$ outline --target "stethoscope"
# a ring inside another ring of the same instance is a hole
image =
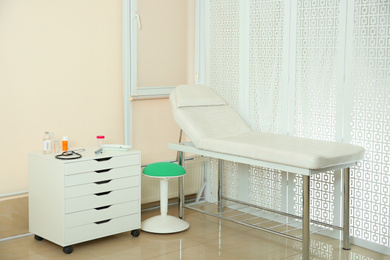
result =
[[[59,154],[54,157],[58,159],[65,160],[78,159],[82,157],[83,156],[75,151],[77,151],[82,152],[86,150],[84,149],[79,149],[75,150],[69,150],[65,151],[60,154]]]

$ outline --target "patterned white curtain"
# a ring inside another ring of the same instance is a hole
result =
[[[292,135],[308,138],[351,143],[363,146],[367,151],[365,159],[351,171],[351,232],[355,242],[366,241],[379,246],[377,250],[383,251],[390,246],[390,56],[390,0],[294,0],[290,1],[270,0],[207,0],[208,23],[206,23],[209,46],[207,56],[209,77],[206,81],[237,110],[254,130],[263,132]],[[289,173],[287,178],[282,172],[256,167],[249,167],[249,202],[275,209],[282,209],[286,203],[290,213],[301,214],[301,205],[302,181],[299,176]],[[312,219],[340,225],[340,202],[339,198],[341,187],[339,172],[328,172],[312,176],[311,211]],[[237,198],[238,177],[237,166],[231,165],[224,168],[234,172],[225,183],[225,193]]]
[[[365,147],[367,151],[365,156],[365,160],[360,163],[358,168],[352,172],[351,188],[353,193],[351,206],[352,222],[352,236],[378,244],[390,247],[390,124],[390,1],[374,1],[354,0],[353,20],[350,61],[348,65],[351,72],[349,79],[350,85],[349,93],[351,97],[351,110],[347,117],[351,120],[347,123],[345,134],[346,141]]]

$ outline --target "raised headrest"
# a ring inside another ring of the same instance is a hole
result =
[[[193,85],[181,85],[177,86],[170,96],[171,102],[176,105],[176,108],[190,107],[205,106],[211,106],[226,105],[225,100],[212,90],[206,86],[199,84]]]

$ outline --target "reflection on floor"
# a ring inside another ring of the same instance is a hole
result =
[[[139,237],[132,237],[129,232],[74,245],[74,252],[68,256],[62,252],[62,248],[45,240],[39,242],[30,236],[0,242],[0,260],[19,259],[29,259],[33,260],[44,259],[78,259],[82,260],[97,259],[111,260],[122,259],[165,259],[169,260],[182,259],[208,259],[212,260],[217,259],[276,259],[301,259],[301,243],[230,222],[225,221],[190,210],[186,210],[186,219],[190,224],[190,228],[186,231],[174,234],[161,235],[142,232]],[[353,245],[351,250],[347,251],[341,249],[342,245],[340,241],[313,234],[311,242],[311,259],[385,259],[390,260],[390,257]],[[160,213],[158,210],[142,212],[142,220]],[[169,214],[177,216],[177,207],[170,207]]]

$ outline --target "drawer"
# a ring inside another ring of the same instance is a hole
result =
[[[126,166],[133,165],[140,165],[140,158],[139,154],[130,154],[128,155],[108,157],[100,157],[95,159],[79,161],[71,162],[65,164],[65,175],[75,174],[80,173],[100,170]]]
[[[65,241],[66,245],[76,244],[77,243],[102,237],[132,230],[140,228],[140,213],[137,214],[129,215],[121,217],[110,219],[104,222],[93,223],[72,228],[66,229],[65,232]]]
[[[121,189],[123,190],[108,191],[103,193],[99,193],[70,199],[66,199],[65,204],[65,212],[70,213],[90,209],[92,209],[109,205],[121,203],[139,199],[140,187],[132,187],[134,188]]]
[[[123,189],[131,187],[136,187],[140,185],[140,179],[139,181],[140,176],[132,176],[132,177],[113,179],[109,179],[101,181],[94,182],[82,185],[73,186],[65,188],[65,198],[73,198],[108,191]]]
[[[123,167],[117,168],[111,168],[94,171],[71,175],[65,176],[65,187],[73,186],[76,185],[87,184],[102,181],[132,176],[136,176],[140,174],[140,165],[134,165],[132,166]]]
[[[118,204],[110,205],[103,207],[83,211],[69,214],[66,214],[65,219],[65,228],[69,228],[89,224],[105,220],[133,214],[136,214],[140,212],[140,201],[135,199],[134,201]]]

